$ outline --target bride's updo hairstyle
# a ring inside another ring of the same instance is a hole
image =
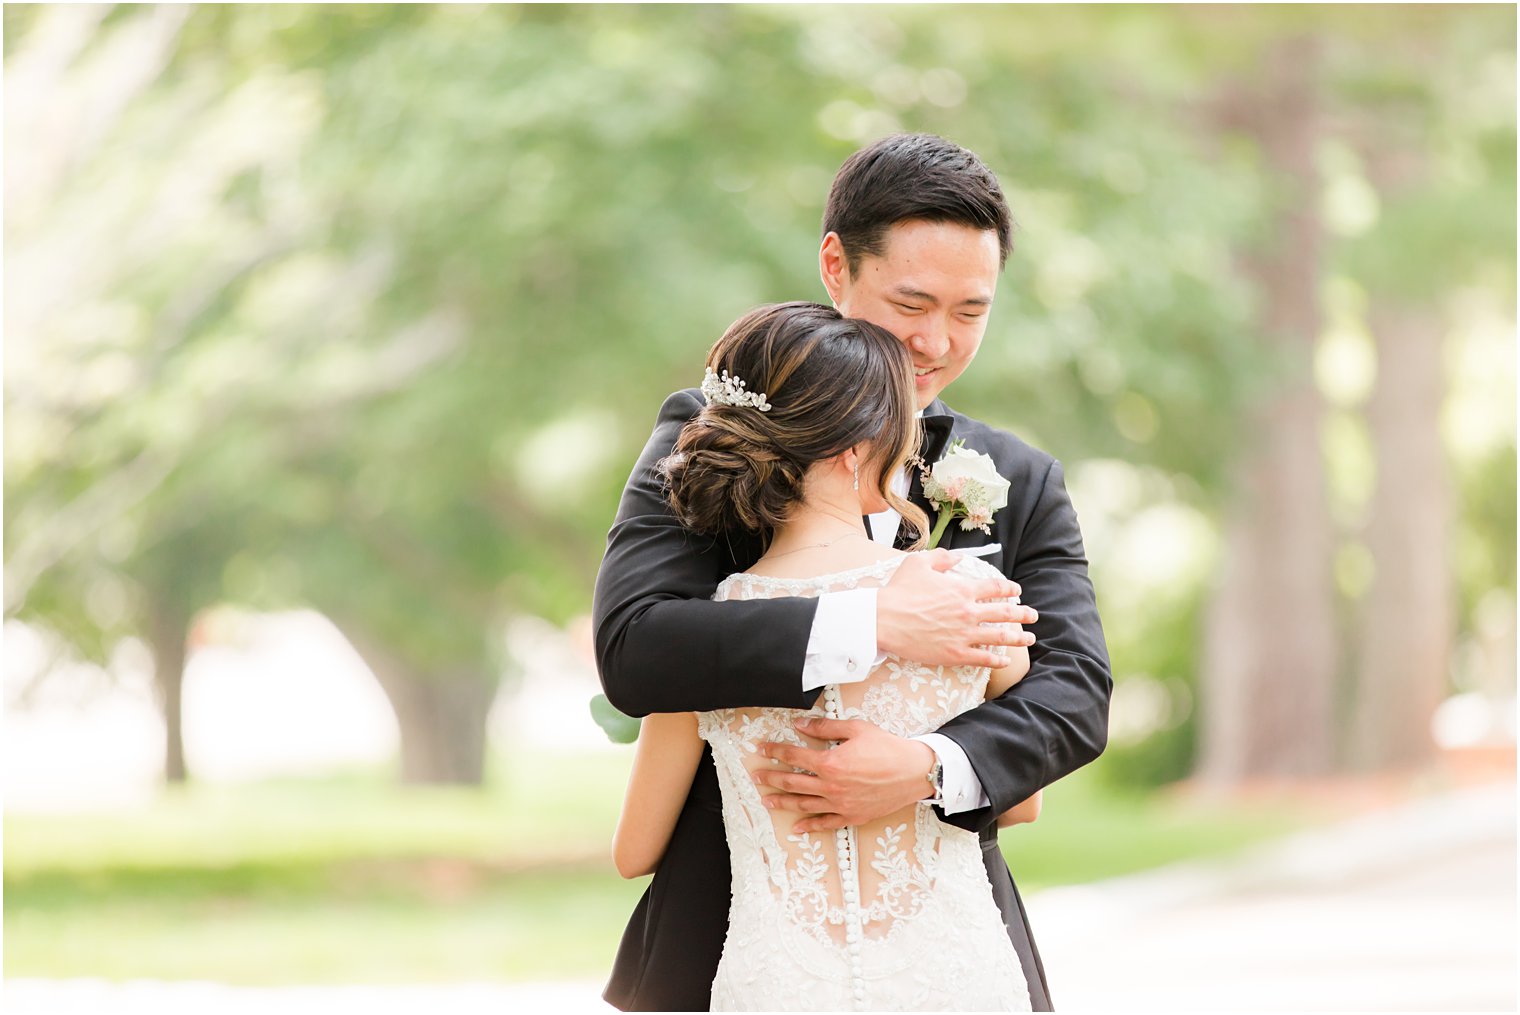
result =
[[[813,465],[864,443],[861,473],[879,477],[881,495],[923,539],[928,524],[924,513],[891,490],[893,478],[918,449],[919,435],[911,360],[901,342],[883,328],[862,320],[845,318],[832,308],[809,301],[760,306],[734,322],[712,348],[705,364],[714,373],[744,380],[746,392],[764,395],[770,409],[711,401],[682,429],[672,454],[660,462],[669,500],[683,525],[701,534],[740,530],[760,533],[766,542],[803,498],[805,473]]]

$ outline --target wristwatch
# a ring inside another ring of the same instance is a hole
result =
[[[934,762],[925,777],[933,789],[933,796],[925,799],[928,803],[943,803],[943,764],[936,753]]]

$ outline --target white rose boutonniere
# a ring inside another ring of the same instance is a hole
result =
[[[966,448],[961,440],[956,440],[945,455],[930,468],[924,469],[923,483],[925,496],[938,509],[938,516],[928,542],[930,548],[936,547],[952,518],[961,517],[961,528],[966,531],[977,527],[990,534],[990,520],[996,511],[1006,506],[1010,482],[998,472],[992,457]]]

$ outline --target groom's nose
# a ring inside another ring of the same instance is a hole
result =
[[[937,360],[944,356],[948,349],[949,343],[948,330],[943,321],[929,320],[923,322],[910,339],[910,346],[915,353],[925,360]]]

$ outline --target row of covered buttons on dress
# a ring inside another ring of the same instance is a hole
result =
[[[848,958],[853,1000],[858,1011],[866,1001],[865,986],[861,961],[862,935],[862,918],[859,895],[859,881],[855,863],[857,845],[854,827],[836,829],[836,849],[838,860],[838,869],[845,910],[846,948]],[[842,719],[842,706],[838,684],[827,684],[822,695],[826,715],[833,719]]]

